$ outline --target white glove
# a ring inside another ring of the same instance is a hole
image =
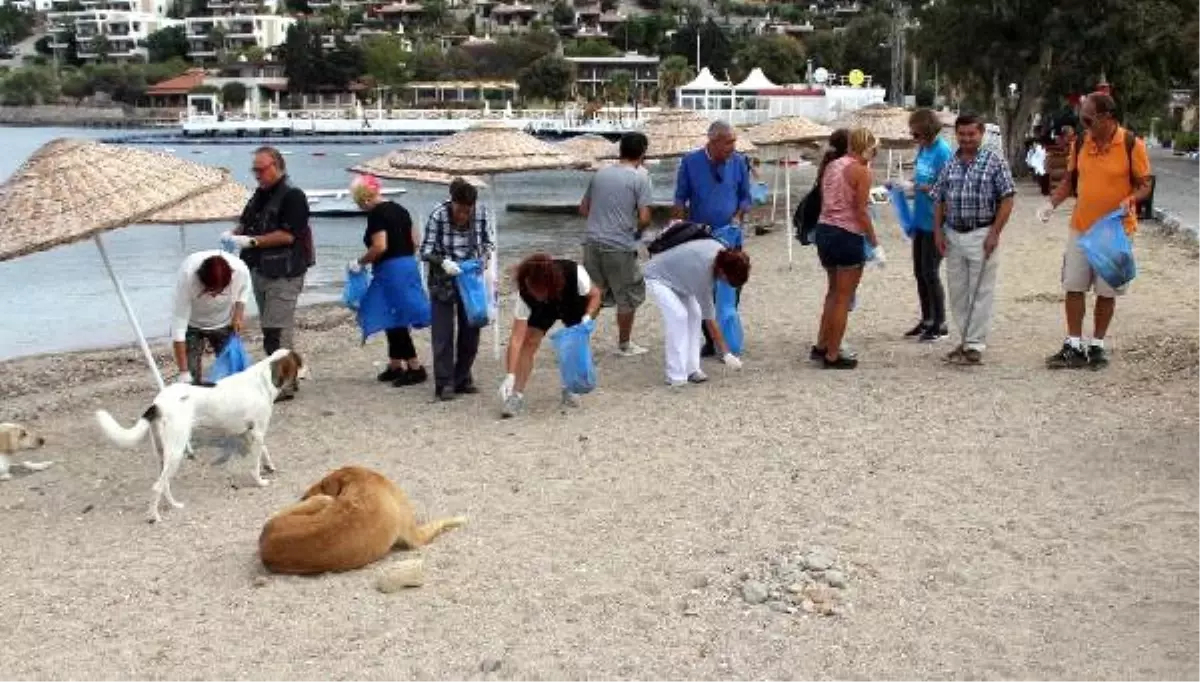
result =
[[[354,260],[349,262],[347,266],[347,271],[350,273],[356,274],[362,271],[362,265],[358,261]]]
[[[892,184],[899,188],[905,193],[911,193],[915,191],[915,186],[913,182],[906,180],[902,180]]]
[[[226,233],[222,236],[222,240],[231,243],[239,249],[253,248],[252,247],[253,238],[243,235],[234,235],[230,233]]]
[[[442,269],[447,275],[454,276],[461,274],[462,270],[460,266],[455,261],[447,259],[444,259],[441,264]]]
[[[736,370],[740,370],[742,367],[742,362],[738,357],[731,353],[726,353],[722,358],[722,362],[731,369]]]
[[[187,384],[192,384],[194,383],[192,375],[189,371],[185,371],[180,373],[176,378],[176,383]]]
[[[1039,208],[1036,214],[1038,219],[1043,223],[1048,223],[1055,209],[1052,203],[1047,202],[1040,208]]]
[[[581,324],[586,324],[592,321],[592,317],[588,314],[584,314],[581,319],[580,325]]]
[[[883,247],[880,245],[875,247],[874,248],[874,256],[871,262],[875,267],[882,268],[886,266],[886,255]]]
[[[515,386],[515,375],[510,373],[506,375],[499,388],[499,393],[502,401],[507,401],[512,394]]]

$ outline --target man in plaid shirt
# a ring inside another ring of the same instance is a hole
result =
[[[494,248],[493,226],[485,206],[478,203],[478,190],[463,178],[455,178],[450,185],[450,199],[437,206],[428,218],[420,251],[421,258],[429,264],[427,281],[432,307],[431,330],[435,380],[435,398],[444,401],[451,400],[457,395],[478,393],[471,372],[477,354],[481,328],[470,325],[454,279],[461,271],[460,262],[477,258],[485,263]]]
[[[955,155],[943,168],[932,193],[935,202],[934,233],[936,248],[945,256],[948,291],[953,315],[960,330],[962,343],[947,356],[947,362],[974,364],[980,363],[992,321],[1000,236],[1012,211],[1015,187],[1007,162],[1003,157],[981,146],[985,130],[984,122],[977,115],[965,114],[958,117],[955,124],[958,149]]]

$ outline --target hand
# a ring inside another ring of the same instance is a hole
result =
[[[176,378],[176,383],[185,384],[193,384],[194,382],[191,373],[187,371],[182,371]]]
[[[878,267],[882,268],[886,266],[886,255],[884,249],[881,245],[876,245],[874,248],[874,257],[872,262]]]
[[[348,263],[347,267],[347,271],[352,274],[356,274],[361,272],[363,267],[357,260],[353,260]]]
[[[588,314],[584,314],[581,319],[580,323],[585,325],[592,322],[593,318]]]
[[[1051,202],[1047,201],[1042,207],[1037,210],[1036,217],[1043,223],[1048,223],[1052,215],[1055,210],[1055,206]]]
[[[244,327],[244,320],[242,316],[235,316],[231,322],[231,328],[234,334],[239,334],[243,331]]]
[[[989,230],[984,242],[983,247],[985,258],[989,258],[998,246],[999,238],[999,233],[992,230]]]
[[[914,192],[916,188],[913,182],[905,180],[899,182],[895,184],[906,194]]]
[[[251,237],[243,235],[230,235],[229,240],[236,248],[241,249],[254,248],[255,244],[255,240]]]
[[[742,367],[742,361],[735,355],[727,351],[722,358],[722,362],[731,369],[736,370],[740,370]]]
[[[441,264],[443,271],[448,275],[453,277],[461,274],[462,270],[458,263],[452,260],[444,259]]]
[[[1121,206],[1125,211],[1126,215],[1136,215],[1137,211],[1137,199],[1133,196],[1129,196],[1122,200]]]
[[[940,255],[944,257],[946,250],[945,238],[943,230],[939,227],[935,227],[934,234],[935,247]]]
[[[510,373],[506,375],[499,388],[499,393],[502,401],[507,401],[512,394],[515,386],[515,375]]]

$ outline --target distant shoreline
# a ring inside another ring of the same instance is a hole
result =
[[[0,106],[0,125],[15,127],[78,127],[101,128],[159,128],[178,123],[178,112],[171,110],[136,110],[132,113],[123,107],[104,107],[57,105],[36,105],[28,107],[12,106]]]

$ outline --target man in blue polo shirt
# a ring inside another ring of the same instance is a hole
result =
[[[711,124],[707,132],[708,141],[704,147],[689,153],[681,159],[677,174],[673,213],[674,217],[719,228],[730,224],[741,223],[752,205],[751,192],[751,175],[748,161],[744,156],[735,152],[737,132],[730,124],[718,120]],[[707,329],[703,329],[705,340],[702,356],[711,356],[716,353]]]

